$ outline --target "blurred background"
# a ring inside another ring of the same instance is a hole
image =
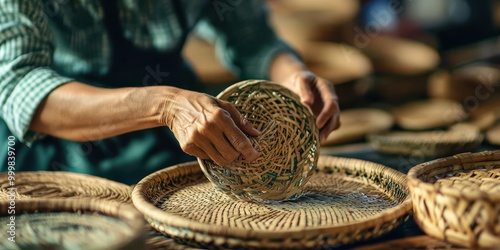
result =
[[[327,145],[342,145],[357,142],[366,142],[371,134],[390,131],[409,131],[413,132],[448,131],[453,126],[466,124],[474,129],[474,134],[485,137],[485,142],[491,145],[500,145],[500,118],[500,94],[498,90],[500,75],[500,1],[494,0],[477,1],[469,0],[347,0],[267,0],[266,4],[270,13],[270,22],[280,37],[295,48],[312,71],[334,83],[340,100],[342,127],[331,135]],[[189,40],[183,53],[208,87],[207,91],[216,94],[228,85],[238,80],[218,62],[212,43],[193,35]],[[429,135],[412,134],[424,137],[428,139]],[[467,137],[459,134],[451,137]]]

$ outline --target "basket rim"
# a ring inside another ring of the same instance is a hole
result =
[[[174,172],[183,167],[195,167],[202,169],[196,161],[193,161],[172,166],[148,175],[137,184],[132,192],[132,200],[137,209],[146,217],[152,218],[163,223],[176,228],[181,228],[188,229],[194,232],[216,236],[223,236],[228,238],[249,239],[282,239],[283,237],[302,238],[307,234],[337,233],[359,231],[382,225],[410,213],[412,209],[412,199],[409,190],[407,190],[405,199],[395,206],[387,209],[375,215],[353,222],[344,222],[339,224],[331,225],[316,226],[312,228],[296,228],[273,232],[262,230],[246,230],[238,228],[233,228],[221,225],[213,225],[188,219],[178,215],[168,213],[158,208],[143,197],[142,193],[146,193],[144,189],[147,183],[154,180],[155,177],[163,173]],[[394,180],[399,182],[403,186],[407,188],[406,183],[406,176],[401,172],[380,164],[357,159],[328,156],[320,156],[320,159],[344,159],[349,163],[363,163],[363,167],[373,168]],[[346,167],[350,169],[355,169],[351,166]]]
[[[16,208],[16,217],[23,214],[42,213],[73,212],[79,211],[94,212],[108,216],[114,217],[124,221],[132,230],[135,236],[127,239],[123,239],[109,246],[110,249],[120,249],[131,244],[136,241],[144,239],[145,220],[141,213],[131,204],[113,200],[95,199],[85,197],[80,199],[72,199],[56,198],[40,199],[42,198],[23,200],[16,200],[15,206]],[[0,201],[0,217],[11,216],[7,212],[9,201]]]
[[[428,171],[440,168],[445,168],[451,165],[460,165],[471,164],[477,162],[500,161],[500,150],[491,150],[489,151],[485,151],[473,153],[471,152],[467,152],[446,157],[436,159],[416,165],[409,170],[407,175],[408,181],[408,186],[412,193],[412,189],[423,188],[455,197],[461,197],[473,201],[481,197],[481,199],[487,199],[493,202],[500,202],[500,193],[476,190],[465,192],[457,192],[457,190],[451,187],[443,186],[438,187],[432,183],[422,180],[419,177],[423,174],[427,173]]]
[[[16,184],[28,184],[35,179],[40,182],[42,179],[44,183],[58,184],[63,178],[65,181],[69,180],[73,181],[71,187],[67,188],[72,191],[80,190],[78,188],[84,187],[86,191],[94,191],[93,187],[99,186],[104,188],[112,194],[119,195],[116,197],[96,197],[90,196],[86,193],[80,192],[74,196],[63,198],[79,198],[83,199],[90,198],[94,198],[124,202],[131,202],[130,194],[132,190],[132,187],[123,183],[97,176],[89,174],[66,171],[49,171],[42,170],[38,171],[24,171],[16,172]],[[48,199],[49,197],[38,196],[32,197],[30,195],[30,199]],[[87,181],[92,182],[93,186],[87,185],[81,185],[81,181]],[[58,196],[50,197],[50,199],[58,199],[64,197]],[[0,178],[3,176],[7,176],[7,172],[0,173]],[[0,185],[6,182],[7,178],[1,178],[6,181],[0,181]],[[24,194],[21,191],[20,194]]]

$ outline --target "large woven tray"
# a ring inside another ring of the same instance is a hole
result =
[[[88,197],[125,202],[131,202],[130,195],[132,188],[124,184],[95,176],[84,174],[68,172],[46,171],[35,171],[31,172],[27,171],[25,172],[16,172],[14,181],[17,194],[17,199],[46,198],[77,198]],[[0,173],[0,201],[9,199],[8,195],[9,191],[7,189],[11,187],[8,177],[8,172]]]
[[[253,203],[234,200],[215,190],[203,174],[198,164],[194,162],[173,166],[149,175],[139,182],[132,194],[132,199],[136,208],[144,214],[148,222],[156,229],[182,242],[206,248],[273,248],[277,249],[290,248],[308,248],[336,246],[377,237],[393,229],[407,219],[411,210],[411,201],[406,184],[405,175],[388,167],[361,160],[321,156],[319,160],[316,172],[305,187],[303,195],[295,200],[271,203]]]
[[[93,249],[97,250],[128,249],[132,250],[144,248],[144,221],[142,215],[130,204],[114,201],[80,198],[82,199],[37,199],[5,201],[0,202],[0,221],[3,226],[4,237],[0,243],[0,249],[8,249],[12,250],[23,249],[69,249],[80,250]]]
[[[487,247],[496,249],[500,244],[500,151],[486,151],[477,153],[464,153],[449,157],[438,159],[415,166],[408,173],[408,183],[414,203],[415,221],[429,235],[448,242],[471,248]]]

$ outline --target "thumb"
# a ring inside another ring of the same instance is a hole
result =
[[[231,103],[225,101],[219,100],[217,100],[219,106],[225,110],[229,113],[236,126],[243,132],[251,136],[256,136],[260,135],[261,132],[252,126],[241,114]]]

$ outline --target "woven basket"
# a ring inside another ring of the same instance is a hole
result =
[[[102,249],[142,249],[144,245],[144,221],[142,215],[130,205],[115,201],[87,199],[83,198],[78,200],[74,199],[46,199],[17,200],[13,203],[5,201],[0,202],[0,223],[4,225],[4,229],[12,232],[3,233],[5,238],[0,241],[0,249]],[[15,242],[5,239],[14,236]]]
[[[498,247],[500,243],[500,151],[486,151],[478,153],[465,153],[435,160],[415,166],[408,172],[408,184],[412,195],[415,221],[429,235],[448,242],[472,248],[483,247]]]
[[[319,131],[315,124],[315,118],[310,108],[302,104],[298,96],[290,90],[278,84],[259,80],[253,80],[237,83],[229,87],[219,94],[217,98],[233,103],[243,116],[256,128],[262,132],[258,137],[250,137],[252,144],[260,153],[260,157],[256,161],[248,162],[241,157],[229,165],[221,167],[210,160],[198,160],[203,171],[216,188],[228,195],[237,199],[252,201],[264,201],[281,200],[296,197],[307,182],[315,167],[319,154]]]
[[[44,171],[27,172],[16,172],[15,178],[15,184],[17,195],[17,199],[44,198],[77,198],[88,197],[119,201],[124,202],[131,202],[130,195],[132,188],[124,184],[98,177],[85,174],[66,172]],[[9,182],[7,173],[0,173],[0,201],[9,199],[8,194],[11,192],[6,189],[11,187]]]
[[[321,156],[314,174],[305,187],[303,195],[297,199],[278,202],[262,203],[255,203],[236,200],[214,190],[211,184],[205,177],[197,163],[193,162],[173,166],[149,175],[139,182],[132,194],[134,204],[143,214],[152,227],[165,234],[187,244],[205,248],[260,248],[279,249],[292,248],[299,249],[338,246],[377,237],[393,229],[409,217],[411,209],[411,203],[405,177],[402,173],[381,165],[361,160]]]
[[[444,127],[452,125],[465,119],[467,115],[461,104],[457,101],[444,99],[429,99],[427,100],[415,101],[403,105],[394,109],[393,112],[396,122],[401,128],[409,130],[425,130]]]
[[[348,143],[363,139],[368,135],[374,133],[378,133],[389,130],[394,125],[394,119],[390,113],[381,109],[369,108],[358,108],[354,109],[350,109],[341,111],[340,120],[342,126],[330,133],[323,146],[330,145]]]
[[[368,140],[371,146],[380,152],[390,154],[418,156],[431,157],[436,157],[449,156],[458,153],[475,150],[480,145],[484,138],[476,126],[464,124],[459,124],[452,127],[447,131],[402,132],[389,132],[369,135]]]

